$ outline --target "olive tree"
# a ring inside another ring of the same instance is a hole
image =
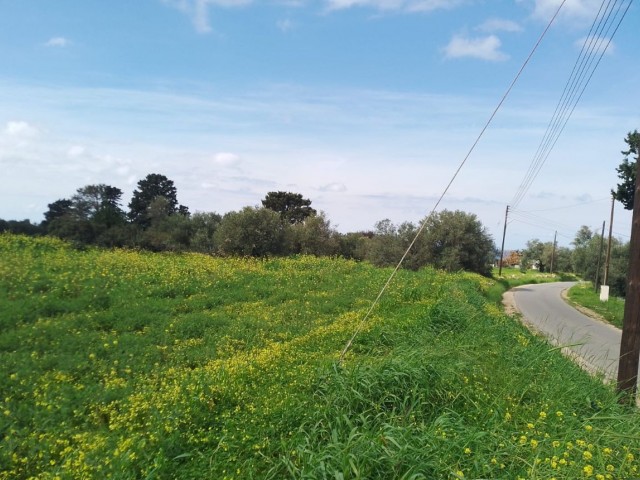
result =
[[[449,271],[456,271],[463,270],[487,276],[491,276],[491,269],[495,259],[497,250],[492,237],[474,214],[457,210],[455,211],[444,210],[441,212],[432,214],[424,220],[424,229],[421,237],[416,243],[417,264],[424,263]]]
[[[251,207],[246,207],[239,211],[230,212],[224,215],[214,235],[214,241],[219,252],[224,255],[233,255],[262,257],[272,255],[284,255],[288,253],[290,238],[290,225],[283,220],[279,214],[267,208]]]

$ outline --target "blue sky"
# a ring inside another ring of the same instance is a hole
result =
[[[0,195],[0,218],[41,220],[49,202],[72,195],[79,186],[103,182],[123,189],[125,208],[138,181],[149,173],[163,173],[176,182],[179,200],[193,211],[226,212],[259,203],[268,191],[284,190],[302,193],[343,232],[370,229],[380,219],[417,222],[430,211],[556,9],[561,0],[291,0],[275,1],[227,0],[52,1],[39,0],[0,0],[0,166],[4,179]],[[599,228],[610,212],[609,192],[614,185],[626,133],[640,127],[638,40],[640,5],[633,4],[560,139],[522,201],[508,228],[507,248],[520,248],[531,237],[550,242],[556,229],[560,243],[567,246],[581,224]],[[505,209],[522,183],[602,0],[569,0],[440,207],[476,213],[499,245]],[[626,241],[631,217],[619,205],[614,231]]]

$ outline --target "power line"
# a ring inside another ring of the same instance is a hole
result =
[[[593,53],[594,28],[598,31],[597,25],[601,25],[604,18],[601,14],[604,3],[603,2],[587,36],[564,89],[553,115],[547,127],[547,129],[524,179],[512,202],[514,206],[521,201],[523,196],[538,173],[544,162],[545,154],[551,144],[553,138],[556,134],[575,92],[584,71],[584,67],[588,62]],[[608,6],[612,4],[610,0],[608,4],[606,13],[610,13]]]
[[[362,329],[377,304],[397,273],[408,254],[426,226],[429,218],[433,215],[472,153],[508,96],[536,51],[560,12],[567,0],[562,0],[555,13],[545,28],[514,78],[499,102],[458,167],[452,177],[428,215],[424,219],[411,242],[363,318],[341,352],[339,362],[342,362],[353,341]]]
[[[544,224],[517,219],[516,222],[531,226],[538,228],[544,229],[550,231],[558,231],[558,235],[567,238],[571,239],[574,238],[570,236],[559,231],[554,227],[547,225]]]
[[[625,234],[614,231],[612,232],[615,236],[619,237],[630,238],[630,236],[629,234]]]
[[[515,208],[519,204],[537,176],[550,154],[582,96],[602,58],[630,7],[633,0],[629,0],[623,11],[624,0],[614,2],[603,2],[593,23],[567,82],[541,142],[523,180],[510,203]],[[609,32],[614,24],[617,25],[609,37]],[[599,56],[594,66],[594,59],[599,51]],[[607,44],[603,46],[605,39]]]
[[[525,212],[517,211],[517,210],[512,212],[515,216],[525,220],[541,222],[547,224],[554,226],[554,228],[567,229],[572,228],[565,224],[533,214]]]
[[[563,206],[559,206],[550,208],[530,210],[523,211],[522,209],[518,211],[525,213],[540,212],[549,211],[553,211],[561,209],[567,209],[576,207],[581,206],[608,201],[612,198],[610,197],[603,197],[603,198],[575,204]]]

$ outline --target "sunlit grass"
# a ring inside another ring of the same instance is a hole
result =
[[[471,274],[446,274],[428,269],[417,272],[401,271],[342,363],[336,363],[341,350],[387,277],[390,271],[339,259],[220,259],[199,255],[164,255],[130,251],[76,250],[59,241],[2,235],[0,239],[0,365],[0,478],[143,478],[153,479],[176,478],[427,478],[637,478],[640,419],[618,405],[611,389],[592,378],[485,299],[496,282]]]
[[[622,328],[624,313],[624,299],[616,297],[610,296],[607,302],[601,301],[599,293],[595,292],[593,286],[590,282],[585,282],[577,285],[571,288],[568,293],[569,300],[573,303],[586,308],[594,312],[616,327]]]

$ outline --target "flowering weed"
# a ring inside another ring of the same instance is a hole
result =
[[[587,375],[484,298],[492,281],[468,274],[450,275],[428,269],[417,272],[400,272],[341,365],[336,358],[390,272],[363,264],[329,258],[223,259],[193,254],[169,255],[121,250],[77,250],[55,239],[0,235],[0,479],[21,478],[412,478],[638,478],[640,419],[617,405],[612,391]]]

